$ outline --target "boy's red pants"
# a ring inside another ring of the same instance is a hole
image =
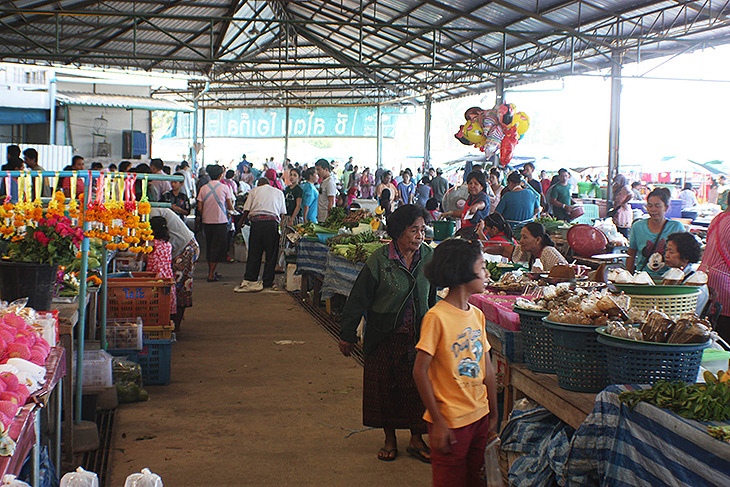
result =
[[[451,445],[451,453],[447,454],[442,453],[433,448],[431,450],[431,460],[433,480],[433,487],[481,487],[485,485],[480,476],[484,463],[484,455],[488,434],[488,414],[481,419],[469,425],[452,430],[456,442]],[[429,434],[431,434],[432,424],[427,422]]]

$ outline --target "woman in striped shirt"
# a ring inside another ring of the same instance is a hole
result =
[[[727,237],[730,233],[730,194],[728,194],[728,208],[713,219],[708,229],[706,248],[701,262],[700,269],[708,274],[708,286],[714,289],[718,296],[717,300],[722,306],[721,314],[716,325],[716,330],[724,340],[730,342],[730,238]]]

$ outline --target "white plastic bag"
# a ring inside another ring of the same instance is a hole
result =
[[[99,481],[96,473],[86,471],[82,467],[78,467],[75,472],[66,473],[61,479],[60,483],[60,487],[99,487]]]
[[[163,483],[161,477],[153,473],[147,468],[143,468],[141,473],[135,473],[128,476],[123,487],[163,487]]]
[[[488,443],[485,449],[484,458],[484,470],[485,480],[487,487],[504,487],[503,481],[500,468],[498,448],[501,442],[499,437],[494,433],[491,442],[488,438]]]
[[[30,487],[30,485],[22,481],[18,480],[15,475],[5,474],[2,479],[2,484],[0,484],[0,487]]]

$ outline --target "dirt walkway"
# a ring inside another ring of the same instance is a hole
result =
[[[334,341],[288,294],[234,294],[235,277],[242,273],[240,263],[223,267],[221,273],[231,277],[215,284],[195,279],[195,305],[187,316],[172,355],[172,383],[165,387],[148,386],[149,402],[120,406],[116,415],[109,487],[122,487],[126,475],[147,467],[162,476],[165,487],[212,486],[377,486],[381,485],[430,486],[430,467],[404,454],[409,436],[407,431],[399,432],[400,457],[392,464],[376,460],[376,452],[382,444],[382,431],[364,429],[361,423],[361,368],[353,359],[341,357]],[[278,340],[300,341],[304,344],[276,345]]]

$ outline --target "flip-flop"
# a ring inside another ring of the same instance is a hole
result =
[[[423,463],[429,464],[431,463],[431,459],[423,454],[426,453],[430,455],[430,450],[428,447],[416,448],[410,446],[406,448],[407,453]]]
[[[215,276],[213,279],[208,278],[207,281],[208,282],[218,282],[220,280],[219,276]]]
[[[378,452],[377,458],[382,461],[389,462],[393,461],[397,458],[398,454],[398,449],[389,449],[381,448]]]

